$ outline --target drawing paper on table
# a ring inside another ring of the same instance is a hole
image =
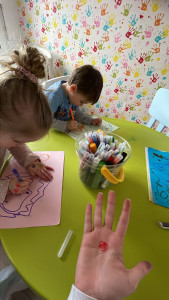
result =
[[[19,228],[24,227],[45,226],[58,225],[60,222],[61,200],[62,194],[63,166],[64,166],[64,151],[46,151],[42,152],[36,152],[40,157],[43,163],[54,168],[54,171],[52,171],[53,179],[52,181],[45,181],[39,178],[33,180],[28,173],[13,157],[10,162],[1,179],[12,178],[16,178],[12,171],[13,168],[17,169],[21,177],[23,178],[27,177],[32,179],[32,181],[30,184],[29,189],[26,193],[20,195],[16,195],[8,194],[4,202],[0,204],[0,228]]]
[[[167,207],[169,208],[169,152],[162,151],[151,148],[147,148],[145,149],[146,153],[147,173],[148,182],[149,194],[149,199],[155,203],[162,206]]]
[[[75,139],[75,140],[79,138],[79,134],[80,135],[88,131],[97,131],[98,129],[102,129],[104,131],[108,132],[112,132],[119,128],[119,127],[116,126],[103,120],[102,121],[102,125],[100,126],[87,125],[80,123],[78,123],[78,127],[77,130],[76,130],[66,133],[70,136],[74,139]]]

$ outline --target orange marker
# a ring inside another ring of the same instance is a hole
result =
[[[70,111],[72,119],[73,121],[74,119],[74,115],[71,107],[70,106]]]
[[[90,143],[89,147],[90,147],[92,153],[94,153],[98,150],[97,149],[96,143]]]

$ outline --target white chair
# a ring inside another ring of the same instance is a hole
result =
[[[56,82],[59,81],[63,81],[61,80],[66,81],[68,80],[69,76],[67,75],[68,76],[64,76],[52,78],[48,80],[43,82],[42,84],[42,88],[45,89],[47,89]]]
[[[40,83],[44,82],[43,81],[53,77],[53,61],[52,57],[51,52],[46,49],[45,49],[41,47],[36,47],[39,51],[39,52],[43,54],[46,60],[45,67],[45,72],[46,76],[45,79],[43,79],[39,80]]]
[[[152,128],[156,121],[160,122],[155,131],[162,132],[165,127],[168,127],[169,129],[169,90],[167,89],[162,88],[158,90],[157,91],[151,105],[149,109],[149,113],[151,117],[151,118],[147,124],[147,127]],[[166,135],[169,136],[169,130]]]

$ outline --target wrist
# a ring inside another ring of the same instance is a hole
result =
[[[66,124],[66,128],[65,128],[68,132],[70,130],[69,127],[69,121],[67,121]]]
[[[75,287],[80,291],[86,295],[87,295],[93,299],[97,299],[97,296],[93,288],[89,283],[85,284],[85,279],[84,281],[78,280],[80,281],[76,280],[75,281]]]
[[[71,293],[73,289],[73,294],[75,295],[75,299],[93,300],[97,300],[98,299],[91,295],[93,294],[87,289],[80,288],[76,285],[77,286],[73,285],[72,284],[72,288]]]

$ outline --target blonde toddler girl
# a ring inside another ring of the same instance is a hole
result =
[[[43,164],[38,156],[31,151],[25,144],[27,142],[33,142],[43,137],[49,130],[52,124],[52,114],[46,97],[42,91],[41,87],[38,83],[38,78],[42,78],[45,77],[44,65],[45,59],[43,55],[34,47],[23,47],[19,50],[14,50],[9,57],[0,58],[0,63],[2,67],[0,75],[0,170],[11,153],[20,164],[25,167],[33,178],[39,177],[45,180],[50,180],[53,178],[51,172],[52,168]],[[25,193],[29,186],[31,180],[23,178],[22,183],[15,179],[0,180],[0,202],[4,201],[8,192],[15,194]]]

